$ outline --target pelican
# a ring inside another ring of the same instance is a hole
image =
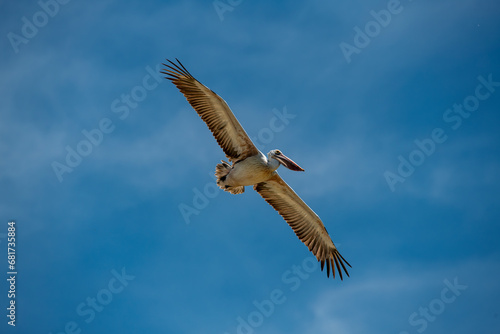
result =
[[[321,220],[312,209],[308,206],[278,174],[277,170],[280,164],[293,171],[305,171],[300,166],[277,149],[273,149],[265,155],[257,149],[225,101],[214,92],[194,78],[177,58],[177,63],[167,60],[168,64],[162,64],[166,67],[160,72],[177,87],[208,127],[225,154],[230,163],[221,159],[221,164],[217,164],[215,173],[218,185],[222,190],[235,194],[240,194],[244,192],[246,186],[252,186],[284,219],[321,264],[321,271],[326,266],[327,278],[331,272],[334,279],[336,266],[341,280],[343,279],[341,267],[349,277],[345,264],[352,267],[341,255],[334,244]]]

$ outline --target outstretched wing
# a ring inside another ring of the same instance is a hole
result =
[[[340,278],[343,279],[341,267],[349,277],[345,264],[351,267],[349,263],[344,259],[335,246],[321,220],[315,213],[281,178],[276,172],[270,180],[256,184],[254,188],[285,220],[292,228],[295,233],[299,238],[309,249],[321,263],[322,271],[326,261],[327,275],[329,278],[330,270],[335,278],[335,270],[334,263],[337,268]]]
[[[202,119],[207,125],[229,160],[233,162],[258,154],[259,152],[224,100],[218,95],[195,79],[177,59],[177,63],[167,60],[171,64],[163,64],[166,68],[160,73],[167,74],[166,78],[172,81],[183,94],[191,105]]]

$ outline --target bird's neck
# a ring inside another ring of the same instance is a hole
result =
[[[269,169],[272,171],[273,171],[277,170],[280,164],[276,159],[272,158],[268,158],[267,164]]]

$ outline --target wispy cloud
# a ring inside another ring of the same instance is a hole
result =
[[[421,308],[425,307],[436,298],[442,298],[442,290],[450,286],[445,282],[452,283],[457,282],[459,287],[467,286],[466,290],[454,291],[458,296],[451,305],[449,302],[444,310],[448,313],[460,314],[467,309],[473,295],[494,294],[497,289],[492,278],[483,283],[481,278],[471,273],[479,273],[487,271],[498,271],[500,268],[493,258],[480,260],[471,258],[459,264],[451,265],[435,264],[422,269],[402,263],[399,268],[392,266],[381,271],[373,269],[365,274],[366,279],[352,281],[340,288],[332,288],[328,291],[317,295],[309,305],[314,315],[310,322],[303,325],[306,333],[330,333],[332,328],[337,328],[344,333],[365,333],[369,331],[376,333],[396,332],[407,331],[412,333],[421,327],[409,322],[410,315]],[[458,324],[450,324],[448,328],[458,333],[467,332],[461,330]],[[453,291],[447,292],[444,297],[453,296]],[[432,328],[432,322],[428,322],[428,327]]]

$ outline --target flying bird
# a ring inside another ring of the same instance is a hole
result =
[[[326,262],[327,276],[335,276],[335,266],[342,280],[342,268],[349,277],[345,264],[351,267],[338,251],[321,220],[312,209],[308,206],[278,174],[277,170],[280,164],[293,171],[305,171],[300,166],[277,149],[273,149],[265,155],[257,149],[225,101],[218,95],[193,77],[177,58],[177,63],[167,60],[168,64],[162,64],[166,67],[161,72],[177,87],[208,127],[225,154],[230,163],[221,160],[221,164],[217,164],[215,173],[217,180],[217,185],[222,189],[233,194],[240,194],[244,192],[246,186],[252,186],[284,219],[290,226],[298,237],[315,256],[320,263],[323,271]]]

